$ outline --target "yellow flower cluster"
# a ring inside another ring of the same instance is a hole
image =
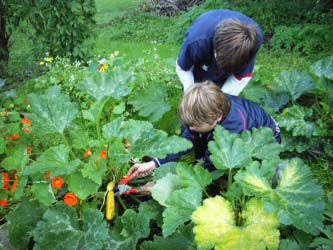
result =
[[[98,72],[105,72],[105,69],[106,71],[109,67],[109,64],[105,63],[101,65],[100,65],[98,70],[100,71]]]

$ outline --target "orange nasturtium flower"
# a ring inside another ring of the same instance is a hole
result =
[[[21,123],[24,124],[25,124],[30,126],[32,122],[31,120],[26,117],[24,117],[23,119],[22,117]]]
[[[29,133],[30,132],[30,128],[25,128],[22,130],[26,133]]]
[[[61,188],[64,183],[64,179],[62,177],[58,176],[54,177],[53,176],[51,183],[52,187],[57,188]]]
[[[102,150],[100,153],[99,158],[106,158],[107,152],[107,150]]]
[[[7,172],[1,172],[0,174],[4,175],[3,176],[3,183],[2,188],[4,189],[8,189],[9,185],[8,182],[9,184],[9,176]]]
[[[127,148],[131,146],[131,145],[127,139],[126,139],[124,143],[124,146]]]
[[[88,157],[92,154],[91,149],[92,148],[89,148],[85,151],[84,156],[86,158]]]
[[[50,179],[50,171],[48,171],[43,175],[48,179]]]
[[[8,202],[7,204],[7,199],[0,199],[0,206],[4,207],[7,206]]]
[[[29,154],[31,154],[32,150],[32,147],[27,147],[26,152]]]
[[[15,178],[14,184],[13,182],[11,189],[11,192],[15,192],[16,189],[18,184],[18,176],[15,175],[14,179]]]
[[[73,206],[77,204],[78,200],[77,196],[72,192],[69,192],[65,194],[64,197],[64,203],[68,205]]]
[[[20,136],[18,133],[14,135],[10,134],[9,137],[11,140],[18,140]]]

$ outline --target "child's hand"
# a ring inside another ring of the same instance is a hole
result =
[[[138,163],[134,164],[130,169],[129,168],[128,175],[132,175],[135,177],[142,177],[146,175],[151,173],[156,167],[154,161],[149,161],[151,162],[143,163]]]

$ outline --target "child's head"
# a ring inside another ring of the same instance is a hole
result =
[[[230,109],[230,104],[227,98],[217,85],[210,81],[206,81],[201,83],[197,83],[192,86],[186,91],[178,108],[179,117],[182,122],[187,125],[193,130],[200,132],[207,132],[215,127],[216,123],[228,114]]]
[[[239,20],[231,19],[227,19],[222,21],[217,25],[213,41],[214,50],[215,56],[218,66],[228,73],[238,73],[248,64],[255,54],[257,50],[257,43],[258,37],[255,26],[248,24],[241,23]]]

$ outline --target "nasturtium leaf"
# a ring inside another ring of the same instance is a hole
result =
[[[26,146],[20,145],[18,145],[9,152],[7,153],[8,157],[4,158],[1,163],[2,167],[6,170],[8,171],[15,170],[19,172],[23,169],[25,168],[29,161],[29,156],[26,152]]]
[[[182,163],[178,163],[177,166],[177,173],[180,178],[180,183],[185,187],[197,187],[202,190],[206,188],[206,186],[212,183],[212,177],[210,173],[200,165],[199,164],[193,167],[193,166],[188,164]]]
[[[275,112],[279,111],[282,107],[288,103],[290,99],[289,95],[287,92],[269,91],[268,91],[263,99],[264,106],[270,107],[274,112]]]
[[[83,177],[82,174],[75,172],[77,173],[71,174],[72,175],[66,177],[65,180],[68,185],[68,189],[73,192],[74,192],[76,196],[83,200],[87,198],[88,196],[93,194],[96,193],[100,185],[90,179]]]
[[[175,233],[170,236],[166,238],[165,238],[155,235],[153,241],[146,241],[141,244],[140,249],[141,250],[155,250],[159,249],[168,250],[197,250],[196,244],[195,244],[194,240],[194,236],[192,230],[193,226],[192,224],[188,224],[188,225],[181,226]]]
[[[177,136],[170,136],[168,137],[167,133],[161,130],[154,129],[153,125],[149,122],[132,120],[124,121],[118,119],[103,126],[103,134],[104,138],[108,139],[113,138],[123,138],[128,140],[131,145],[128,149],[131,155],[137,158],[141,158],[147,155],[153,157],[164,157],[168,154],[175,153],[186,150],[192,147],[192,143],[188,140],[184,138]]]
[[[46,183],[34,183],[31,187],[31,191],[36,199],[42,204],[46,206],[49,206],[56,201],[51,185]]]
[[[93,122],[95,122],[97,117],[98,111],[101,106],[105,104],[105,98],[107,97],[105,97],[98,100],[91,106],[89,110],[83,110],[82,112],[83,118],[89,120]]]
[[[267,93],[267,89],[263,85],[257,84],[254,82],[252,77],[251,84],[251,88],[245,88],[242,92],[242,97],[246,97],[245,98],[257,103],[260,103],[262,99],[266,94]]]
[[[147,89],[134,95],[129,97],[128,103],[132,105],[135,111],[138,111],[138,114],[143,117],[148,117],[151,122],[158,121],[163,115],[165,113],[171,109],[170,105],[166,101],[166,96],[167,92],[165,87],[160,86],[159,88]]]
[[[52,86],[46,91],[44,95],[38,95],[34,93],[28,95],[29,101],[31,107],[30,111],[33,112],[28,116],[31,118],[34,130],[39,131],[37,132],[43,134],[56,133],[63,133],[64,129],[70,125],[73,120],[77,117],[78,111],[77,104],[70,102],[69,97],[61,94],[60,91],[60,87],[56,86]]]
[[[40,250],[47,249],[52,245],[52,249],[69,249],[67,250],[76,249],[102,249],[103,244],[108,236],[108,230],[102,214],[98,210],[88,209],[83,212],[83,222],[84,220],[82,231],[79,227],[78,222],[78,218],[76,214],[75,209],[63,204],[58,205],[48,209],[43,216],[42,220],[38,223],[33,233],[34,233],[35,244],[34,249]]]
[[[180,181],[178,176],[174,174],[167,174],[166,176],[158,180],[154,186],[149,188],[149,190],[151,193],[153,198],[157,201],[163,206],[167,206],[165,201],[169,198],[172,193],[180,187]]]
[[[30,165],[25,167],[23,170],[23,174],[26,175],[39,174],[43,174],[48,171],[50,171],[52,177],[53,176],[68,175],[74,172],[80,164],[80,160],[69,161],[69,150],[65,145],[61,144],[60,146],[52,147],[43,152],[39,158],[34,162]]]
[[[81,171],[84,178],[87,178],[91,180],[100,185],[102,184],[102,179],[103,175],[107,170],[106,163],[105,159],[101,159],[100,161],[92,161],[84,165]]]
[[[250,153],[248,147],[238,134],[234,134],[230,133],[225,129],[221,126],[216,126],[214,133],[214,141],[209,142],[208,147],[211,154],[210,158],[214,164],[217,169],[231,169],[243,166],[247,164],[252,161]]]
[[[119,115],[125,112],[126,108],[126,103],[123,101],[119,103],[113,108],[112,113],[115,114]]]
[[[241,138],[246,142],[248,150],[249,151],[251,152],[251,156],[258,159],[270,159],[278,155],[282,149],[281,145],[277,143],[277,142],[273,135],[272,129],[265,127],[258,128],[260,129],[254,128],[252,130],[252,134],[249,130],[245,131],[241,134]]]
[[[275,83],[276,81],[277,85],[276,89],[279,91],[283,91],[288,92],[292,100],[295,101],[305,92],[306,92],[315,88],[315,85],[311,78],[306,72],[294,70],[295,71],[282,71],[280,75],[279,76],[275,78]]]
[[[287,131],[292,131],[292,135],[295,136],[302,136],[311,137],[312,134],[315,128],[315,123],[311,122],[307,122],[306,119],[307,118],[312,116],[312,110],[309,108],[304,107],[296,105],[293,106],[289,108],[287,108],[278,116],[277,121],[280,127],[284,127]]]
[[[110,160],[111,165],[116,166],[118,166],[124,164],[128,164],[132,157],[130,150],[125,148],[124,143],[123,143],[119,141],[114,141],[113,143],[109,145],[108,150],[108,157]]]
[[[203,205],[197,208],[192,215],[192,219],[196,226],[194,227],[195,239],[198,243],[199,249],[212,249],[215,245],[215,250],[237,249],[240,250],[264,250],[268,249],[277,250],[279,245],[279,232],[278,228],[279,224],[277,217],[275,213],[268,213],[264,211],[263,202],[255,198],[246,203],[246,207],[243,212],[243,225],[241,226],[236,225],[231,203],[220,196],[204,200]]]
[[[262,198],[265,202],[266,207],[278,212],[280,222],[286,225],[292,224],[296,227],[308,233],[315,234],[319,233],[318,228],[322,226],[323,214],[323,203],[321,199],[323,193],[322,189],[315,179],[314,179],[308,166],[303,163],[300,159],[296,158],[286,162],[280,171],[279,182],[275,189],[270,187],[267,180],[263,175],[258,167],[250,167],[243,171],[236,174],[234,178],[243,188],[244,193],[248,195],[255,195]]]
[[[32,237],[31,233],[34,228],[41,218],[44,212],[44,209],[40,207],[36,201],[29,201],[28,199],[24,199],[13,209],[15,210],[10,211],[6,217],[8,224],[8,233],[11,246],[15,249],[27,249],[31,237]]]
[[[202,199],[202,192],[200,188],[192,186],[174,191],[166,200],[166,208],[163,213],[163,224],[162,229],[163,237],[170,236],[177,228],[177,227],[190,220],[193,212],[201,203]]]
[[[110,70],[105,72],[92,71],[89,76],[84,79],[80,84],[79,82],[78,88],[95,98],[97,100],[99,100],[106,96],[110,96],[116,99],[120,99],[120,98],[128,95],[132,91],[129,87],[129,83],[133,80],[133,75],[132,71],[125,71],[118,67],[114,70]]]
[[[18,180],[18,184],[15,191],[14,196],[14,200],[21,200],[21,196],[22,197],[24,193],[24,189],[27,184],[28,180],[28,177],[26,176],[20,176]]]
[[[314,63],[310,68],[313,73],[318,77],[322,78],[326,78],[332,80],[333,80],[333,56],[329,56]]]

